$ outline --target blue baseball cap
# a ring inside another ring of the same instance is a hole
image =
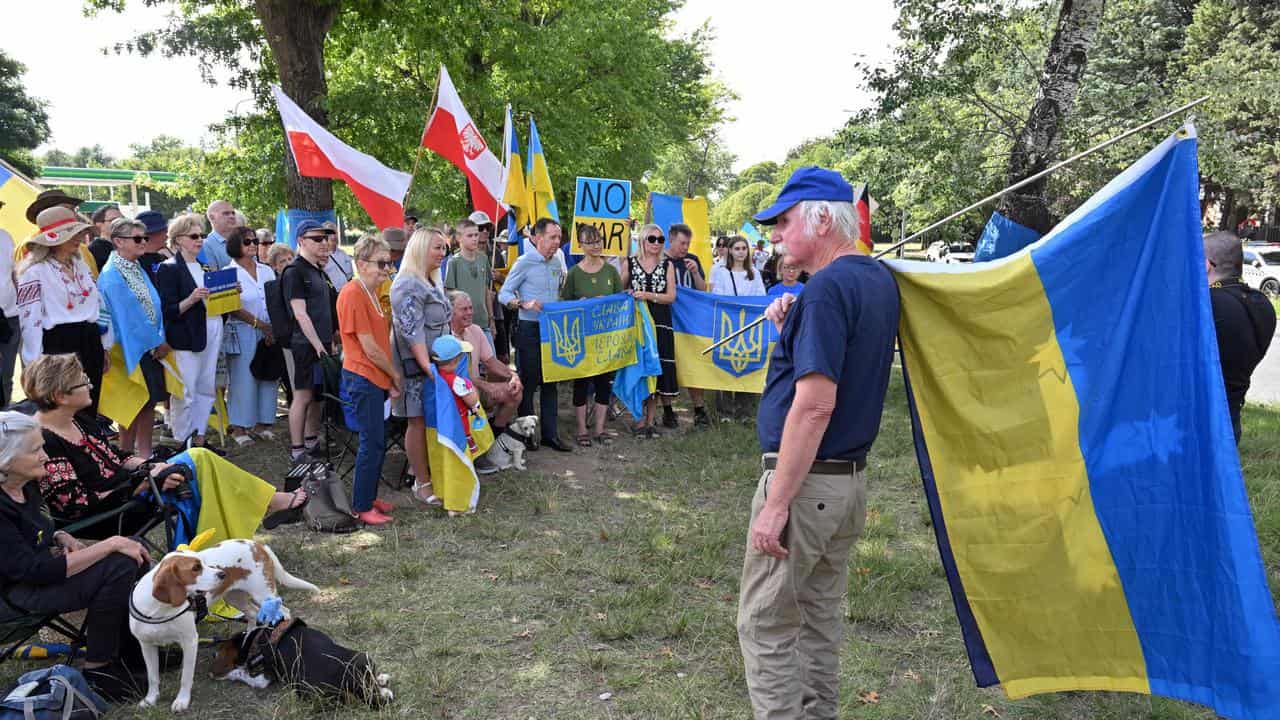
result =
[[[814,166],[805,166],[796,170],[783,187],[773,205],[754,216],[754,220],[765,225],[775,224],[778,217],[800,202],[808,200],[819,200],[854,203],[854,189],[838,172]]]
[[[307,231],[322,230],[326,230],[321,223],[310,219],[299,222],[295,229],[295,240],[301,238]]]
[[[137,214],[135,220],[144,224],[146,233],[150,234],[167,230],[167,222],[163,214],[157,211],[148,210]]]
[[[443,335],[438,338],[432,343],[431,352],[432,356],[437,360],[446,362],[452,360],[465,352],[470,353],[473,349],[471,344],[465,341],[461,341],[457,338],[451,335]]]

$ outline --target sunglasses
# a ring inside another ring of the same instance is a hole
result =
[[[242,240],[242,245],[255,245],[255,246],[260,244],[259,240],[256,237],[252,239],[246,239]]]
[[[646,237],[646,242],[653,243],[661,243],[665,240],[664,236],[660,235],[655,235]]]
[[[393,266],[393,262],[390,260],[365,260],[361,262],[366,262],[371,263],[377,266],[379,270],[384,270],[389,268]]]
[[[185,237],[193,239],[202,239],[208,236],[202,233],[190,233],[188,234],[179,235],[176,237]]]
[[[328,240],[327,235],[303,235],[302,238],[308,240],[315,242],[327,242]]]
[[[144,235],[114,235],[113,238],[131,239],[137,244],[141,244],[147,241],[147,237]]]

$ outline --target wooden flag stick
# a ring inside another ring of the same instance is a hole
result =
[[[1206,95],[1133,128],[1066,159],[978,201],[936,222],[877,253],[873,257],[877,259],[896,250],[912,240],[951,221],[964,214],[1021,187],[1135,134],[1177,114],[1188,110],[1208,100],[1210,96]],[[708,354],[716,348],[751,330],[765,321],[766,317],[762,314],[761,317],[713,343],[703,350],[701,354]]]
[[[404,202],[408,202],[416,177],[421,159],[423,154],[424,146],[420,138],[411,175],[410,183],[404,197]],[[437,84],[433,92],[432,100],[429,107],[429,111],[426,125],[424,125],[424,135],[437,106],[439,89],[441,83],[438,76]],[[441,68],[443,73],[443,64]]]

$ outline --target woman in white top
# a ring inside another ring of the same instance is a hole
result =
[[[729,240],[729,248],[725,264],[713,267],[710,279],[712,293],[721,295],[744,296],[758,296],[767,294],[761,277],[752,264],[749,245],[746,239],[738,235]]]
[[[222,340],[223,316],[206,314],[206,302],[209,292],[205,285],[205,272],[215,270],[196,261],[206,238],[202,217],[187,213],[171,221],[168,230],[171,243],[175,244],[178,254],[160,265],[157,272],[156,283],[164,308],[166,340],[174,350],[174,359],[184,386],[183,397],[172,396],[170,424],[175,438],[185,440],[188,446],[204,447],[208,420],[215,401],[215,373]]]
[[[18,308],[22,338],[21,356],[25,366],[44,354],[75,353],[89,378],[91,398],[90,410],[96,413],[102,380],[107,364],[107,352],[113,343],[111,333],[100,321],[102,303],[95,281],[80,253],[80,246],[94,228],[72,210],[60,205],[42,210],[37,217],[38,233],[28,240],[26,247],[28,253],[18,267]]]
[[[251,370],[260,340],[269,346],[275,343],[267,311],[264,284],[277,278],[274,271],[257,260],[258,237],[252,229],[242,227],[235,230],[227,238],[226,249],[232,260],[226,269],[235,269],[240,287],[241,309],[227,315],[224,331],[223,347],[226,353],[229,378],[227,402],[230,432],[238,446],[253,443],[250,428],[260,438],[270,441],[276,439],[272,429],[276,415],[277,380],[257,380]]]

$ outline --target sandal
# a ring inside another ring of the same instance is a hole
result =
[[[607,447],[611,446],[613,441],[611,437],[604,433],[601,433],[593,437],[594,442],[602,446]]]
[[[243,447],[254,443],[253,438],[246,433],[244,434],[238,434],[232,435],[232,437],[237,446]]]
[[[443,505],[442,500],[432,492],[425,497],[421,494],[422,488],[431,488],[431,484],[420,484],[415,481],[411,491],[414,498],[427,505],[433,507],[438,507]]]
[[[636,437],[645,438],[649,437],[648,430],[649,430],[648,426],[643,425],[639,426],[629,425],[628,428],[631,434]]]
[[[302,518],[303,507],[309,502],[310,497],[304,494],[304,490],[300,487],[292,492],[289,504],[286,508],[266,516],[262,522],[263,529],[271,530],[280,525],[299,522]]]
[[[592,446],[592,439],[590,435],[585,433],[576,436],[576,441],[578,446],[584,448],[588,448]]]

